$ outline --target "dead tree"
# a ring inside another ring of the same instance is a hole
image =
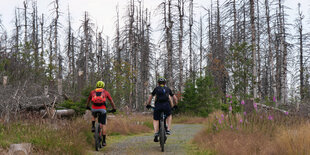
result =
[[[303,42],[304,35],[303,32],[303,22],[304,16],[301,10],[301,5],[302,4],[298,3],[298,18],[296,19],[296,23],[297,29],[299,36],[298,35],[299,45],[299,64],[300,70],[299,68],[300,84],[300,99],[302,103],[304,100],[304,96],[305,96],[304,92],[305,88],[304,81],[304,66],[303,49],[304,40]]]
[[[251,32],[252,32],[251,34],[252,38],[251,43],[252,41],[252,49],[253,65],[253,94],[254,98],[255,98],[259,97],[257,95],[257,70],[256,53],[256,38],[255,34],[256,36],[255,19],[255,12],[254,7],[255,9],[254,2],[255,4],[254,0],[250,0],[250,10],[251,26]]]
[[[184,27],[183,23],[184,21],[184,0],[178,0],[178,6],[177,4],[179,15],[179,27],[178,40],[179,44],[178,45],[179,55],[179,60],[178,60],[180,72],[179,70],[179,86],[178,88],[180,92],[182,92],[183,84],[183,52],[183,47]]]
[[[190,78],[193,82],[195,81],[195,77],[193,71],[193,52],[192,45],[193,43],[192,38],[192,34],[193,18],[193,0],[190,1],[189,12],[189,66]]]

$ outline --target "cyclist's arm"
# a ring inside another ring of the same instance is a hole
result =
[[[150,105],[152,100],[153,96],[151,93],[148,98],[147,105]]]
[[[147,105],[150,105],[153,98],[156,94],[156,87],[149,96],[147,101]]]
[[[177,105],[178,104],[178,100],[175,94],[171,92],[173,91],[170,89],[169,90],[169,96],[170,94],[169,99],[171,95],[171,98],[172,96],[174,103],[173,101],[172,106],[173,104]]]
[[[109,100],[111,104],[113,109],[116,109],[114,102],[112,98],[113,97],[111,97],[109,92],[105,91],[106,94],[108,99],[109,99]]]
[[[86,105],[88,108],[90,106],[91,94],[92,94],[91,92],[87,100]]]
[[[173,95],[173,99],[176,106],[178,104],[178,100],[176,96],[177,95]]]
[[[113,99],[111,99],[113,98],[109,99],[113,109],[116,109]]]

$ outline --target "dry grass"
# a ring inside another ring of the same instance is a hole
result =
[[[65,120],[48,120],[35,119],[31,120],[16,121],[2,126],[0,126],[1,133],[0,136],[0,147],[4,148],[8,148],[10,144],[18,143],[22,143],[24,142],[33,144],[34,148],[34,152],[38,153],[49,154],[59,154],[63,153],[68,154],[84,154],[86,149],[90,148],[91,133],[89,133],[89,128],[86,122],[81,119],[71,120],[73,121]]]
[[[310,124],[308,121],[307,123],[300,125],[296,127],[288,128],[281,128],[277,134],[276,134],[274,142],[275,148],[277,148],[278,153],[281,154],[309,154],[310,152]]]
[[[142,133],[150,132],[152,128],[150,128],[151,120],[152,119],[147,116],[141,115],[132,115],[128,116],[120,116],[108,119],[107,130],[108,134],[111,135],[128,135]]]
[[[202,124],[207,122],[208,120],[207,118],[194,116],[184,115],[173,115],[173,123],[177,123],[190,124]]]
[[[246,154],[259,154],[264,148],[264,147],[269,145],[270,143],[267,136],[262,133],[248,133],[240,131],[239,132],[228,130],[224,130],[222,131],[214,134],[200,133],[194,137],[194,142],[199,145],[200,148],[208,149],[218,153],[219,154],[229,154],[233,155]]]
[[[29,143],[33,144],[34,148],[34,153],[41,154],[86,154],[88,150],[92,150],[94,143],[93,137],[93,133],[91,133],[91,121],[80,118],[76,118],[71,120],[67,120],[55,119],[56,120],[32,118],[30,119],[16,120],[7,124],[0,123],[0,148],[8,149],[10,144],[19,143]],[[115,118],[109,118],[108,123],[108,141],[116,138],[117,140],[118,135],[129,135],[141,133],[149,132],[152,130],[146,124],[147,120],[151,121],[152,120],[141,116],[128,116],[124,117],[117,114]]]
[[[210,150],[219,154],[310,154],[310,123],[302,119],[293,117],[274,114],[260,115],[262,114],[254,114],[249,116],[237,115],[232,116],[224,115],[224,118],[221,112],[216,112],[211,114],[206,124],[206,129],[197,134],[193,140],[194,143],[198,145],[201,150]],[[272,115],[272,120],[267,119]],[[221,119],[221,123],[219,123],[219,119]],[[240,123],[240,119],[242,119],[242,123]]]

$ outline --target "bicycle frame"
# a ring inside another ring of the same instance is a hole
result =
[[[160,114],[159,127],[159,139],[160,143],[161,151],[164,152],[164,145],[167,139],[166,132],[167,127],[166,122],[167,117],[164,113],[163,110]],[[155,110],[155,107],[150,107],[154,110]]]

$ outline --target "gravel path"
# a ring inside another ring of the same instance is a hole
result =
[[[152,155],[158,154],[177,155],[182,155],[186,154],[185,144],[190,140],[192,139],[195,134],[203,128],[203,126],[202,125],[190,124],[175,124],[177,125],[173,125],[172,131],[172,135],[168,136],[168,138],[165,145],[165,152],[162,153],[160,147],[159,143],[157,143],[153,142],[153,134],[147,134],[139,136],[134,136],[127,139],[121,142],[108,145],[108,146],[99,152],[93,152],[94,154],[117,155],[123,154],[130,155],[134,155],[138,154],[145,155],[143,154]]]

